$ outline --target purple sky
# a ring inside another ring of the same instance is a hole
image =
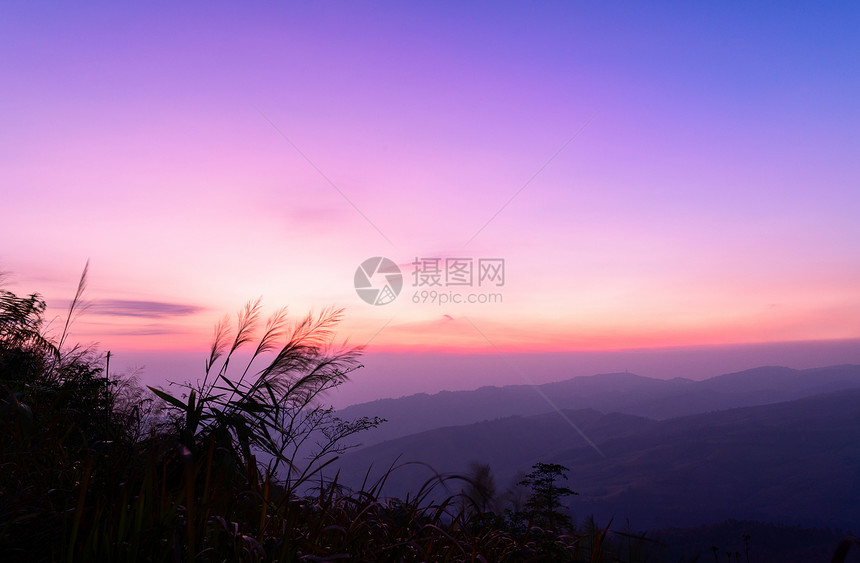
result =
[[[452,354],[473,358],[495,353],[545,354],[651,348],[855,339],[860,337],[860,170],[855,162],[860,150],[860,7],[854,5],[632,4],[327,3],[57,6],[46,2],[4,6],[0,12],[0,184],[2,195],[0,270],[12,271],[10,290],[42,293],[59,315],[89,257],[91,310],[75,324],[75,338],[97,341],[133,366],[165,349],[184,358],[202,357],[215,320],[261,294],[269,311],[286,304],[296,316],[329,305],[347,308],[340,335],[377,353]],[[504,286],[414,287],[414,258],[505,259]],[[403,267],[404,289],[394,302],[376,307],[363,302],[352,288],[356,267],[372,256],[387,256]],[[502,295],[494,303],[432,303],[423,291],[471,296]],[[381,367],[367,396],[393,392]],[[438,388],[446,378],[429,374],[426,389]]]

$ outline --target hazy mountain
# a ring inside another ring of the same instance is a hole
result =
[[[845,532],[830,529],[804,528],[796,526],[782,526],[754,521],[729,520],[724,522],[688,528],[677,528],[658,531],[650,537],[655,540],[657,544],[649,544],[649,553],[653,554],[655,561],[705,562],[714,561],[713,547],[717,547],[718,561],[728,561],[727,553],[740,554],[740,561],[792,563],[802,563],[830,561],[836,548],[845,537]],[[849,552],[846,562],[857,563],[860,559],[860,554],[855,549]]]
[[[632,526],[641,529],[695,525],[734,518],[793,524],[854,528],[860,519],[860,388],[780,403],[740,408],[661,420],[620,413],[603,414],[596,410],[564,410],[566,419],[556,412],[524,417],[510,417],[462,426],[439,428],[365,448],[344,457],[340,463],[342,483],[360,484],[366,468],[373,464],[372,475],[379,475],[393,460],[426,462],[442,473],[463,473],[472,460],[491,464],[500,490],[513,481],[517,471],[526,471],[535,461],[552,461],[571,467],[570,487],[582,494],[569,503],[578,517],[593,513],[601,520],[630,518]],[[432,474],[426,467],[412,465],[391,473],[387,493],[399,494],[415,490]],[[710,389],[734,388],[748,380],[742,373],[703,382]],[[752,370],[776,379],[760,383],[753,393],[785,380],[784,376],[768,370]],[[806,374],[786,371],[791,380],[806,380]],[[587,444],[574,426],[587,436],[600,451]],[[458,491],[461,484],[452,483],[452,491]]]
[[[388,423],[362,435],[362,442],[368,445],[444,426],[461,425],[515,415],[528,416],[552,411],[553,407],[545,397],[560,409],[581,409],[592,408],[602,412],[618,412],[660,419],[738,407],[775,403],[838,390],[860,387],[860,365],[842,365],[822,368],[799,370],[783,367],[762,367],[700,381],[680,378],[663,380],[622,373],[579,377],[537,386],[525,385],[498,387],[483,387],[474,391],[442,392],[433,395],[419,394],[396,399],[384,399],[348,407],[339,411],[341,417],[378,416],[388,419]]]

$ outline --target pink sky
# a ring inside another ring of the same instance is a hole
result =
[[[6,6],[0,19],[0,184],[2,199],[0,270],[13,272],[11,291],[43,293],[58,315],[87,259],[92,260],[88,297],[94,305],[75,327],[75,337],[133,357],[167,349],[202,356],[215,320],[259,295],[270,310],[286,304],[297,315],[329,305],[347,308],[341,334],[378,352],[531,353],[860,338],[860,170],[854,161],[860,152],[860,75],[857,7],[721,7],[662,5],[520,5],[437,3],[430,6],[345,3],[126,8],[111,4],[89,7]],[[414,304],[410,265],[416,257],[504,258],[506,273],[502,304]],[[355,268],[371,256],[386,256],[404,266],[404,292],[388,306],[370,306],[352,289]]]

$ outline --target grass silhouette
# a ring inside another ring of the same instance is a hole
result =
[[[160,388],[141,388],[134,378],[105,374],[93,347],[68,346],[69,327],[81,308],[87,273],[85,269],[58,340],[45,333],[45,302],[38,294],[22,297],[0,289],[0,550],[9,560],[58,561],[644,561],[648,540],[634,533],[617,531],[590,521],[577,528],[562,513],[559,497],[573,493],[555,482],[568,468],[538,463],[525,480],[532,492],[524,510],[504,510],[488,466],[476,464],[468,475],[432,475],[421,487],[402,498],[387,497],[382,492],[392,473],[413,462],[391,464],[377,479],[370,479],[370,468],[359,490],[350,490],[322,471],[351,446],[353,437],[384,422],[374,416],[345,421],[321,401],[325,392],[344,383],[359,364],[361,348],[334,343],[333,334],[343,312],[330,309],[291,322],[283,308],[262,322],[260,300],[250,302],[238,313],[234,327],[227,318],[217,325],[201,379]]]

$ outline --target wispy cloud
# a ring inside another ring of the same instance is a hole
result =
[[[170,335],[185,334],[185,331],[179,330],[175,327],[160,325],[152,325],[144,327],[137,328],[113,330],[113,336],[151,336]]]
[[[96,300],[90,302],[87,311],[88,315],[99,315],[158,319],[191,315],[203,311],[205,308],[196,305],[158,301],[124,300]]]

